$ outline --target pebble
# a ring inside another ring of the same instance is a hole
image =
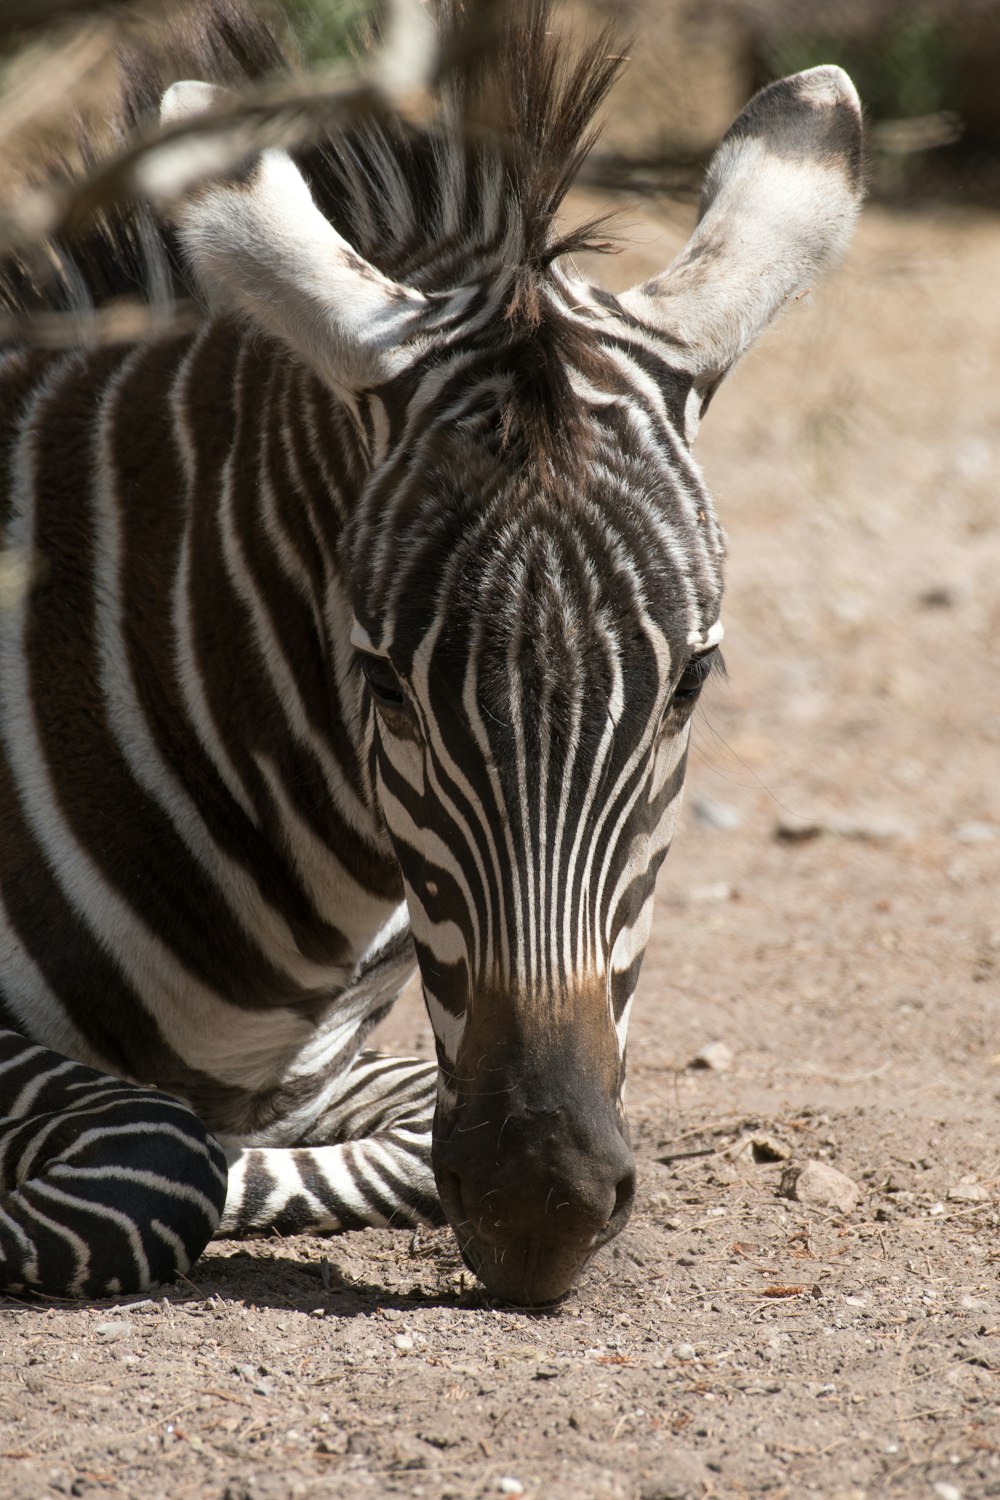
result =
[[[962,1491],[956,1486],[946,1481],[941,1481],[934,1483],[933,1488],[935,1494],[939,1500],[962,1500]]]
[[[681,1343],[674,1346],[672,1351],[675,1358],[679,1360],[688,1361],[694,1360],[697,1356],[695,1347],[691,1344],[687,1343]]]
[[[692,1452],[676,1452],[651,1478],[643,1483],[639,1493],[641,1500],[695,1500],[713,1488],[706,1483],[705,1464]]]
[[[396,1349],[402,1352],[407,1352],[412,1351],[415,1347],[415,1341],[411,1334],[402,1333],[395,1336],[393,1342]]]
[[[754,1134],[750,1141],[750,1149],[753,1160],[757,1163],[770,1163],[787,1160],[791,1157],[792,1151],[789,1145],[775,1136],[767,1134]]]
[[[512,1476],[503,1476],[497,1481],[496,1488],[500,1494],[515,1496],[521,1496],[524,1492],[524,1486],[518,1479]]]
[[[801,843],[826,835],[848,839],[873,842],[885,842],[895,840],[912,841],[917,835],[916,826],[908,820],[891,815],[876,814],[861,816],[849,816],[832,813],[809,816],[785,815],[776,822],[772,835],[780,842]]]
[[[689,1067],[695,1069],[702,1069],[716,1071],[726,1071],[731,1068],[734,1060],[734,1055],[731,1049],[721,1040],[704,1045],[691,1060]]]
[[[941,584],[924,589],[917,597],[917,605],[925,609],[946,609],[955,607],[959,597],[954,588],[945,584]]]
[[[731,831],[739,828],[743,822],[743,815],[731,805],[700,794],[692,799],[691,807],[694,818],[699,824],[721,830]]]
[[[957,842],[970,845],[993,842],[997,837],[997,829],[993,824],[980,820],[969,820],[958,825],[954,831],[954,837]]]
[[[862,1192],[854,1181],[833,1167],[821,1162],[809,1160],[802,1164],[793,1164],[784,1170],[778,1191],[781,1195],[809,1205],[835,1209],[841,1213],[849,1213],[856,1207]]]
[[[979,1183],[972,1183],[963,1181],[949,1188],[946,1196],[949,1201],[976,1202],[982,1202],[989,1201],[990,1197],[989,1191]]]
[[[117,1319],[113,1322],[98,1324],[94,1330],[96,1336],[102,1340],[108,1342],[125,1338],[134,1333],[134,1325],[124,1319]]]
[[[737,896],[736,887],[726,882],[711,882],[689,888],[686,893],[687,904],[703,905],[726,903],[735,900]]]

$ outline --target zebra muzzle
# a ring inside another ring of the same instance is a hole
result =
[[[518,1306],[537,1306],[555,1303],[570,1290],[596,1250],[620,1233],[630,1214],[636,1179],[631,1151],[616,1117],[563,1107],[513,1109],[477,1121],[475,1109],[462,1109],[451,1123],[439,1118],[435,1131],[434,1169],[441,1200],[467,1264],[493,1295]]]

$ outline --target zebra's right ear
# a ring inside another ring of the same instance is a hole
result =
[[[392,281],[358,255],[320,212],[298,167],[284,151],[267,149],[237,176],[208,177],[174,200],[169,211],[189,263],[214,306],[238,312],[284,341],[330,385],[356,391],[385,383],[409,363],[415,351],[404,347],[418,332],[427,299],[420,293]],[[224,96],[224,91],[203,83],[189,81],[172,84],[163,97],[160,120],[166,125],[214,107]]]
[[[699,223],[686,247],[664,273],[624,294],[621,305],[672,343],[671,363],[692,377],[688,416],[689,438],[717,385],[782,307],[839,259],[846,248],[863,193],[861,108],[851,78],[837,66],[820,66],[773,83],[756,94],[726,133],[709,167],[701,197]]]

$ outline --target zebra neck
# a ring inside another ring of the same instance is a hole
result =
[[[5,846],[14,864],[8,889],[19,898],[6,947],[45,953],[45,934],[80,919],[81,954],[66,954],[83,974],[94,945],[121,954],[130,985],[170,1037],[175,1005],[144,958],[152,938],[178,972],[171,993],[232,995],[247,1006],[323,1007],[401,899],[399,874],[373,816],[347,629],[337,623],[348,612],[339,572],[337,494],[356,482],[362,459],[337,433],[351,427],[278,350],[216,322],[192,339],[0,362],[0,433],[8,460],[0,473],[0,514],[6,547],[29,561],[32,583],[0,617],[0,730],[7,760]],[[29,825],[19,809],[37,809]]]

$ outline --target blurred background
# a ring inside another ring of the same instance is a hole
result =
[[[627,78],[617,91],[592,172],[609,183],[652,192],[679,186],[703,161],[742,103],[762,82],[819,62],[837,62],[851,72],[866,103],[871,130],[873,194],[897,202],[930,192],[995,203],[1000,139],[1000,10],[992,0],[833,0],[821,6],[804,6],[796,0],[559,0],[567,27],[580,28],[612,20],[626,40],[635,39]],[[172,0],[4,0],[0,7],[0,142],[6,174],[37,158],[40,146],[68,137],[71,105],[102,113],[115,37],[154,33]],[[260,0],[258,9],[286,25],[306,62],[319,67],[348,60],[375,9],[369,0]]]

